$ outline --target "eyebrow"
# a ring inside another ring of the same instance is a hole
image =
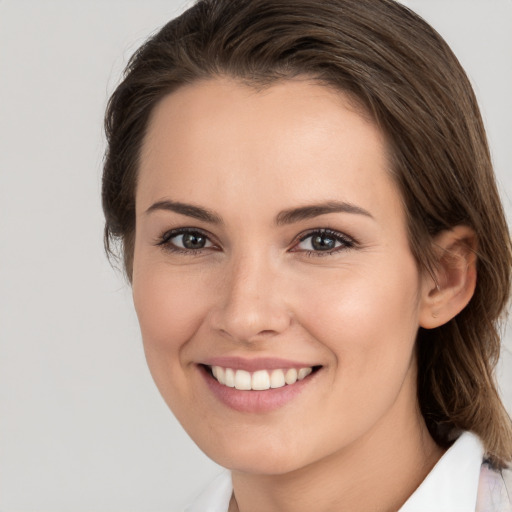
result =
[[[334,201],[328,201],[328,202],[283,210],[276,216],[275,223],[278,226],[287,225],[331,213],[344,213],[362,215],[373,219],[371,213],[360,207],[346,202]],[[205,208],[190,204],[167,200],[163,200],[155,203],[146,210],[146,214],[159,210],[170,211],[212,224],[223,224],[223,220],[221,216]]]
[[[163,200],[155,203],[146,210],[146,214],[159,210],[163,210],[170,211],[206,222],[214,224],[222,224],[223,222],[222,218],[218,215],[205,208],[189,204],[167,200]]]
[[[366,210],[350,203],[337,201],[329,201],[329,202],[301,207],[285,210],[279,213],[276,218],[276,226],[291,224],[304,220],[331,213],[344,213],[362,215],[373,219],[373,216]]]

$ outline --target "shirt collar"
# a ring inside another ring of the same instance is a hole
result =
[[[445,453],[413,494],[401,508],[398,512],[474,512],[476,507],[478,485],[484,450],[479,438],[471,433],[465,431]],[[187,512],[227,512],[232,491],[231,474],[226,470],[218,476],[187,510]]]
[[[225,470],[219,474],[197,498],[190,506],[185,509],[185,512],[227,512],[232,493],[232,486],[231,475],[228,470]]]
[[[445,453],[413,494],[401,508],[398,512],[429,512],[433,511],[440,512],[474,512],[476,507],[478,485],[484,450],[481,442],[477,436],[469,432],[465,432],[457,440]]]

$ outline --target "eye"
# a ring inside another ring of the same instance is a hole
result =
[[[355,246],[355,241],[349,237],[341,233],[326,229],[322,229],[313,231],[301,237],[299,243],[293,248],[292,252],[304,252],[310,255],[319,256],[325,254],[333,254],[345,249],[352,248]]]
[[[182,228],[165,232],[157,242],[157,245],[162,246],[168,251],[181,253],[199,253],[203,249],[214,247],[213,244],[206,234],[199,230],[187,228]]]

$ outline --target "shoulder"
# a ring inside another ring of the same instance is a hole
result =
[[[488,463],[484,462],[481,468],[478,491],[478,495],[476,512],[512,512],[512,469],[496,470],[492,469]]]

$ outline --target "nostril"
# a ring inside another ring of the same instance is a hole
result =
[[[269,336],[277,334],[276,331],[270,330],[263,330],[258,333],[259,336]]]

